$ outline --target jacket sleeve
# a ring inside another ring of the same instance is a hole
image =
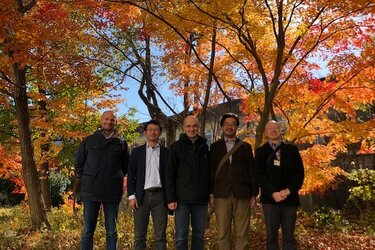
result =
[[[84,139],[80,144],[79,148],[76,155],[75,166],[75,172],[77,177],[80,178],[82,177],[84,171],[84,167],[86,160],[87,153],[86,148],[86,139]]]
[[[215,178],[217,166],[217,162],[216,158],[218,158],[216,152],[215,147],[216,149],[215,144],[211,144],[209,152],[209,165],[210,183],[210,194],[213,194],[214,192]],[[215,155],[216,153],[216,157]]]
[[[122,162],[122,172],[125,177],[126,175],[128,170],[129,158],[129,152],[128,145],[126,141],[123,141],[124,150]]]
[[[295,157],[295,161],[296,167],[295,165],[295,170],[292,177],[290,182],[287,186],[291,193],[297,193],[301,188],[303,184],[304,178],[304,169],[303,162],[297,147],[295,146],[294,146],[291,148],[293,157]]]
[[[249,172],[251,184],[251,188],[252,192],[251,196],[257,196],[259,192],[259,188],[257,182],[257,172],[254,158],[252,148],[250,144],[248,144],[249,156],[248,164],[249,168]]]
[[[127,196],[134,195],[136,192],[136,185],[137,167],[137,155],[136,150],[137,149],[133,150],[130,156],[128,167],[127,186]]]
[[[176,182],[177,172],[178,160],[178,156],[175,148],[173,147],[176,146],[172,144],[167,163],[165,171],[165,182],[166,200],[167,204],[170,203],[177,201],[176,192]]]

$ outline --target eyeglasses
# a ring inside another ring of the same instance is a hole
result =
[[[235,123],[224,123],[223,126],[226,127],[237,127],[237,124]]]
[[[160,132],[160,129],[146,129],[147,132]]]

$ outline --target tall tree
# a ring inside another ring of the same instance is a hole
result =
[[[218,27],[216,44],[220,52],[216,53],[215,63],[220,60],[226,62],[220,69],[226,69],[231,74],[221,74],[216,66],[213,70],[201,59],[203,69],[212,73],[216,85],[221,91],[218,96],[235,97],[245,99],[243,106],[244,110],[257,124],[255,128],[255,148],[262,142],[265,124],[270,118],[277,119],[287,119],[295,110],[282,110],[275,106],[280,102],[278,96],[292,95],[295,86],[313,81],[319,73],[320,67],[319,62],[325,62],[329,66],[330,74],[338,81],[337,88],[331,90],[317,106],[309,106],[309,113],[300,113],[305,115],[313,112],[301,127],[309,127],[311,136],[317,128],[313,121],[318,119],[334,103],[329,101],[346,87],[350,89],[355,80],[367,69],[372,70],[373,61],[368,53],[360,53],[366,44],[370,52],[374,45],[371,39],[374,29],[373,22],[374,4],[367,1],[315,1],[301,0],[285,1],[281,0],[275,1],[262,0],[250,1],[202,1],[182,0],[180,1],[117,1],[135,6],[161,21],[166,27],[175,32],[181,41],[191,44],[182,34],[181,30],[186,30],[187,23],[202,37],[211,37],[207,27]],[[182,81],[179,85],[180,89],[194,93],[194,89],[186,88]],[[291,123],[289,127],[290,135],[299,130]],[[366,96],[371,92],[371,88],[361,88]],[[329,164],[322,164],[323,170],[329,170]],[[290,136],[293,141],[304,138]],[[309,96],[305,94],[305,102],[309,103]],[[170,40],[171,35],[167,34],[164,39]],[[192,45],[193,53],[198,54]],[[340,148],[331,151],[334,158],[334,152]],[[355,63],[360,61],[363,65]],[[354,66],[355,70],[350,69]],[[291,102],[295,102],[287,98]]]
[[[0,90],[3,99],[10,107],[14,105],[18,128],[18,133],[22,163],[22,174],[26,188],[32,223],[34,227],[49,226],[41,190],[47,190],[49,185],[45,185],[46,189],[41,189],[37,167],[36,158],[45,169],[41,174],[48,174],[47,164],[50,151],[56,148],[56,144],[51,144],[58,133],[67,137],[78,137],[82,132],[64,130],[69,122],[75,123],[85,121],[85,117],[96,110],[107,107],[114,107],[112,101],[101,99],[107,97],[108,89],[111,85],[100,80],[94,73],[94,65],[85,59],[83,55],[90,45],[89,35],[84,31],[88,28],[80,20],[90,9],[89,2],[75,3],[65,3],[58,1],[19,1],[7,0],[0,3],[3,14],[0,19]],[[48,175],[44,175],[42,180],[47,180]]]

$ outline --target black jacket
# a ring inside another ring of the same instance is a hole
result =
[[[75,170],[78,177],[82,179],[81,193],[83,200],[102,202],[120,202],[123,192],[123,178],[126,174],[129,157],[127,143],[120,135],[116,135],[107,140],[100,129],[93,134],[85,138],[81,143],[76,157]]]
[[[261,196],[260,201],[263,203],[272,204],[281,204],[289,206],[298,206],[300,203],[298,191],[301,189],[304,179],[304,169],[302,160],[297,147],[294,145],[282,142],[280,146],[274,150],[268,142],[255,150],[255,158],[257,169],[259,185],[261,189]],[[272,193],[285,189],[287,188],[292,192],[285,200],[279,203],[276,203],[272,197]],[[280,150],[280,166],[275,165],[274,161],[276,158],[276,152]]]
[[[175,142],[171,145],[171,151],[166,170],[166,193],[167,203],[176,202],[183,204],[207,204],[209,196],[209,175],[208,152],[209,154],[208,146],[205,138],[198,136],[197,140],[193,143],[185,134],[182,134],[179,140]]]
[[[146,144],[135,148],[132,152],[129,162],[128,174],[127,181],[127,188],[128,196],[135,194],[138,204],[141,205],[143,200],[144,192],[145,179],[146,159]],[[159,170],[160,178],[163,189],[165,195],[165,168],[167,163],[169,151],[166,147],[160,146],[159,166]]]

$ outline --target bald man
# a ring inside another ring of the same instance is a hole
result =
[[[188,116],[184,119],[183,128],[184,132],[177,141],[171,145],[170,155],[165,174],[166,190],[166,198],[169,209],[175,211],[175,245],[177,250],[188,250],[188,237],[190,220],[192,225],[192,235],[191,250],[204,250],[204,236],[205,224],[207,213],[207,208],[209,197],[209,182],[208,147],[206,139],[198,135],[200,124],[198,120],[195,116]]]
[[[292,250],[297,249],[294,233],[297,214],[297,208],[300,204],[299,196],[298,192],[302,186],[304,178],[304,169],[302,160],[297,147],[294,145],[283,142],[281,134],[280,125],[275,121],[270,121],[266,124],[265,131],[267,142],[263,145],[255,150],[255,158],[258,175],[258,182],[261,189],[261,200],[266,226],[266,250],[275,250],[279,249],[278,240],[278,232],[280,225],[282,232],[282,250]]]
[[[76,175],[82,182],[82,186],[81,193],[83,201],[84,211],[84,226],[81,241],[81,249],[93,249],[93,237],[96,226],[100,206],[102,205],[104,209],[106,234],[106,249],[117,249],[117,235],[116,224],[119,205],[123,192],[123,179],[127,172],[127,168],[129,156],[127,144],[122,135],[118,133],[115,127],[116,123],[116,117],[113,111],[105,111],[102,115],[100,119],[101,128],[83,140],[77,153],[75,167]]]

